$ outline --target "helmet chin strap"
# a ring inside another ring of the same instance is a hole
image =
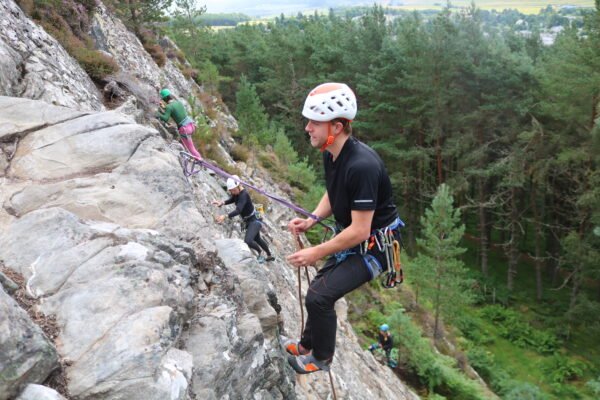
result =
[[[328,123],[328,134],[326,142],[320,149],[320,152],[324,152],[326,149],[328,147],[334,143],[336,137],[332,135],[331,128],[332,123]]]

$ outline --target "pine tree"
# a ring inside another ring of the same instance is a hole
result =
[[[197,0],[175,0],[175,6],[177,7],[173,13],[173,17],[171,23],[171,31],[170,35],[177,44],[180,49],[185,53],[187,60],[191,62],[194,67],[199,68],[207,59],[207,50],[210,43],[209,38],[209,34],[204,27],[200,24],[199,19],[206,11],[206,6],[198,6]]]
[[[453,208],[453,198],[447,185],[441,184],[432,202],[431,208],[426,210],[425,215],[421,219],[422,230],[421,237],[416,240],[421,250],[414,262],[415,267],[413,273],[421,293],[430,300],[434,309],[435,319],[434,333],[436,338],[441,337],[440,326],[440,316],[444,316],[451,320],[463,307],[471,302],[472,296],[468,288],[469,282],[463,262],[458,257],[467,250],[458,246],[466,229],[460,222],[460,210]]]
[[[164,21],[165,19],[166,10],[171,6],[173,0],[129,0],[123,1],[109,0],[105,2],[114,8],[117,14],[127,26],[135,32],[139,38],[142,28],[147,24],[155,22]]]
[[[239,89],[236,94],[236,110],[235,115],[238,121],[239,127],[239,133],[244,142],[248,142],[252,145],[256,145],[263,142],[263,137],[268,130],[268,121],[266,113],[256,92],[256,88],[247,79],[245,75],[241,76]]]

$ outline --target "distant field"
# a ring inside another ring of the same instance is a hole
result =
[[[538,14],[540,10],[550,5],[557,7],[569,5],[580,7],[594,7],[594,0],[561,0],[563,1],[551,0],[475,0],[475,4],[479,9],[490,10],[494,9],[498,11],[506,9],[516,9],[525,14]],[[292,12],[290,6],[279,9],[277,5],[263,6],[270,11],[262,13],[258,16],[254,15],[254,19],[248,22],[251,24],[264,23],[275,18],[280,16],[282,13],[287,16],[295,16],[299,11],[306,15],[311,15],[316,12],[325,15],[329,12],[328,8],[301,7],[302,0],[300,0],[297,10]],[[393,9],[412,10],[439,10],[446,6],[446,0],[374,0],[370,4],[376,3]],[[452,7],[465,8],[471,5],[472,0],[450,0]],[[357,1],[349,0],[348,7],[352,6]],[[220,28],[212,26],[215,30]]]
[[[505,9],[516,9],[523,13],[530,14],[537,14],[543,8],[549,5],[557,6],[570,5],[585,7],[594,7],[594,0],[589,0],[557,1],[551,0],[547,1],[525,0],[476,0],[475,3],[478,8],[489,10],[495,9],[499,11]],[[393,8],[411,10],[440,9],[447,3],[443,0],[396,0],[387,3],[396,4],[401,3],[404,5],[398,6],[389,6]],[[469,7],[472,0],[454,0],[450,3],[456,7]],[[382,2],[384,5],[386,2]]]

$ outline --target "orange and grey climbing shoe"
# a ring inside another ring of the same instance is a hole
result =
[[[307,354],[311,351],[309,351],[303,348],[305,351],[301,353],[299,341],[281,336],[281,341],[283,345],[286,350],[290,355],[297,356]]]
[[[332,360],[331,358],[327,360],[317,360],[311,353],[306,355],[292,356],[288,356],[288,362],[294,369],[298,374],[307,374],[319,371],[329,371]]]

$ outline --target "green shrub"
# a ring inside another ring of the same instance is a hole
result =
[[[311,212],[315,209],[322,197],[325,191],[325,188],[317,184],[313,184],[308,191],[301,192],[298,197],[298,201],[301,207]],[[331,232],[328,232],[325,228],[318,224],[317,226],[305,233],[307,238],[312,244],[320,244],[324,238],[331,238]]]
[[[36,9],[35,5],[33,0],[16,0],[16,2],[23,11],[28,15],[35,19],[39,19],[40,16]]]
[[[163,67],[166,64],[167,58],[165,54],[159,44],[153,43],[144,43],[143,46],[144,48],[150,55],[159,67]]]
[[[189,67],[184,67],[181,71],[185,78],[188,79],[193,79],[196,81],[198,75],[198,71],[196,69]]]
[[[586,396],[584,397],[576,388],[571,385],[557,383],[553,383],[550,385],[552,389],[552,394],[557,398],[562,399],[577,400],[590,399]]]
[[[434,393],[431,394],[427,396],[427,400],[443,400],[447,399],[447,398],[438,394]]]
[[[214,143],[216,136],[213,131],[213,129],[209,126],[203,113],[201,105],[197,98],[193,95],[189,95],[186,100],[190,106],[190,117],[196,122],[196,130],[193,139],[194,143],[202,155],[205,153],[210,144]]]
[[[299,188],[299,189],[307,191],[311,189],[315,183],[316,175],[314,168],[309,164],[306,158],[304,160],[297,162],[288,166],[288,179],[290,184]]]
[[[167,56],[161,46],[157,42],[157,34],[151,30],[146,28],[142,28],[138,31],[134,29],[144,48],[150,55],[159,67],[163,67],[166,63],[167,59]]]
[[[521,383],[519,384],[515,384],[503,397],[503,399],[508,400],[544,400],[548,398],[537,386],[527,383]]]
[[[387,318],[377,309],[376,308],[372,308],[370,309],[369,309],[366,315],[366,319],[368,320],[369,325],[373,326],[371,327],[376,327],[382,325],[382,324],[387,322]]]
[[[213,63],[208,60],[206,60],[199,65],[198,68],[197,82],[199,85],[203,85],[206,90],[211,93],[217,89],[219,85],[219,82],[223,81],[228,80],[220,76],[218,69]]]
[[[542,361],[540,368],[545,374],[547,381],[552,384],[561,384],[567,381],[571,381],[580,378],[583,374],[586,368],[585,364],[579,361],[570,359],[559,354],[556,354]]]
[[[168,48],[166,52],[166,54],[167,58],[171,59],[175,59],[180,63],[182,64],[186,62],[186,57],[183,51],[179,49],[172,48]]]
[[[498,305],[493,305],[482,308],[481,312],[482,316],[497,324],[498,326],[498,334],[512,343],[522,348],[529,348],[541,354],[551,354],[559,349],[561,342],[553,333],[536,329],[526,322],[522,320],[522,318],[517,312]]]
[[[596,378],[598,379],[593,379],[589,381],[586,383],[586,387],[588,387],[596,397],[600,398],[600,377]]]
[[[269,198],[253,190],[252,190],[248,193],[250,193],[252,201],[255,206],[262,205],[263,209],[263,213],[267,213],[269,208],[270,201]]]
[[[258,159],[260,163],[263,167],[267,169],[273,174],[278,177],[282,177],[280,174],[280,168],[279,163],[277,157],[273,153],[266,151],[261,151],[258,155]]]
[[[235,161],[240,161],[247,162],[247,159],[248,161],[250,154],[250,150],[245,146],[237,143],[232,146],[230,153],[232,157]]]
[[[489,305],[481,309],[481,315],[487,319],[493,322],[502,322],[506,320],[510,315],[510,311],[504,307],[497,305]]]
[[[470,363],[470,364],[486,382],[491,382],[496,367],[495,362],[494,355],[488,351],[478,346],[474,346],[466,352]]]
[[[476,320],[467,314],[463,314],[455,319],[455,325],[467,339],[479,345],[488,345],[494,343],[494,338],[486,331],[482,330]]]
[[[536,330],[533,332],[532,345],[537,352],[541,354],[551,354],[558,350],[562,342],[553,334],[547,331]]]
[[[473,346],[467,352],[467,356],[471,365],[477,372],[488,384],[494,392],[503,395],[507,395],[516,388],[521,386],[524,384],[516,380],[512,379],[509,373],[497,364],[493,354],[481,347]]]
[[[259,143],[263,146],[267,146],[267,145],[271,146],[275,143],[277,134],[278,134],[279,130],[275,124],[271,123],[267,129],[260,130],[257,132],[257,136]]]
[[[75,58],[90,77],[94,80],[101,80],[112,74],[118,70],[118,66],[114,60],[106,55],[98,51],[88,49],[84,47],[76,47],[70,49],[70,54]]]
[[[209,147],[207,152],[206,157],[211,159],[215,161],[216,165],[223,170],[231,175],[235,175],[242,176],[242,171],[235,165],[230,165],[220,152],[215,149],[217,149],[214,145],[213,147]]]
[[[468,378],[455,368],[456,360],[438,353],[434,351],[429,340],[423,337],[420,330],[402,310],[398,310],[387,319],[392,327],[392,331],[397,341],[402,346],[399,350],[402,354],[402,358],[427,386],[431,392],[443,395],[452,399],[485,399],[486,395],[478,383]]]
[[[319,185],[313,184],[307,192],[302,193],[299,199],[299,202],[302,207],[310,212],[311,212],[315,209],[322,197],[325,192],[325,188]]]
[[[276,134],[275,137],[274,151],[277,156],[283,163],[288,165],[296,163],[298,160],[298,155],[293,146],[291,142],[283,130],[279,129]]]

